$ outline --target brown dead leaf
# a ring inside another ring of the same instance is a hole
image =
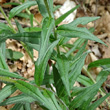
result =
[[[1,4],[6,2],[6,0],[0,0],[0,2]]]
[[[43,17],[40,13],[36,13],[34,16],[38,22],[39,23],[41,23]]]
[[[65,4],[63,3],[67,0],[54,0],[54,4],[59,5]]]
[[[0,110],[9,110],[4,107],[0,107]]]

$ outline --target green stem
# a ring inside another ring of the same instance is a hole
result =
[[[33,63],[34,61],[33,56],[32,55],[28,49],[25,43],[21,41],[20,42],[30,57],[32,61]]]
[[[57,51],[59,55],[60,53],[59,44],[57,44]],[[57,33],[55,31],[55,27],[54,30],[54,34],[56,41],[57,39]]]
[[[50,12],[47,0],[44,0],[45,5],[48,12],[50,19],[52,17]]]
[[[35,17],[33,17],[34,21],[41,27],[41,24],[37,21]],[[31,15],[31,13],[26,7],[26,13],[27,11],[28,15]]]
[[[0,10],[6,20],[13,31],[15,34],[16,32],[16,31],[12,25],[11,22],[6,15],[2,7],[0,5]]]
[[[52,18],[49,8],[47,0],[44,0],[45,5],[50,18]],[[54,25],[54,29],[53,29],[55,38],[57,41],[57,33],[55,31],[55,27]],[[57,50],[58,54],[60,54],[59,45],[57,43]]]
[[[11,79],[7,77],[1,76],[0,75],[0,80],[5,82],[12,83],[16,83],[16,80]]]

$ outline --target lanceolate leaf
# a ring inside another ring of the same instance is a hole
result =
[[[49,10],[51,14],[52,17],[54,17],[53,10],[53,0],[48,0]]]
[[[34,98],[35,100],[36,98],[36,100],[40,105],[45,107],[50,110],[58,110],[56,106],[56,104],[53,104],[53,100],[51,100],[50,98],[52,97],[48,97],[47,99],[47,96],[46,99],[44,95],[43,97],[43,95],[38,88],[30,84],[23,81],[18,80],[16,84],[15,85],[17,88],[27,95],[28,95]],[[49,98],[49,99],[48,101],[48,98]]]
[[[84,54],[80,56],[80,58],[76,61],[73,60],[74,63],[71,65],[71,73],[70,71],[69,76],[70,88],[71,90],[73,86],[78,77],[81,73],[82,68],[84,64],[85,59],[88,53],[87,52],[85,53]]]
[[[41,35],[41,32],[26,32],[22,33],[10,34],[6,34],[0,35],[0,42],[1,42],[9,38],[12,39],[19,40],[20,41],[32,43],[37,44],[39,44],[39,39]]]
[[[24,31],[24,30],[21,25],[17,20],[15,20],[17,28],[18,28],[18,32],[21,33],[25,32]]]
[[[8,30],[12,31],[12,29],[7,25],[3,23],[0,23],[0,30]]]
[[[35,65],[35,81],[37,85],[41,85],[44,78],[44,75],[48,61],[52,53],[54,48],[57,44],[59,41],[60,40],[54,41],[49,47],[49,37],[51,33],[54,26],[54,19],[52,18],[48,19],[50,18],[45,18],[43,24],[41,36],[41,40],[39,52],[39,57]]]
[[[49,102],[51,103],[51,106],[54,106],[56,107],[56,110],[62,110],[58,104],[54,94],[51,92],[47,90],[45,90],[44,89],[43,94],[48,101]],[[53,104],[54,105],[52,105],[52,104]]]
[[[15,104],[13,108],[10,110],[24,110],[24,104],[18,103],[20,104]]]
[[[11,104],[20,103],[24,104],[27,103],[31,103],[37,100],[35,100],[35,99],[27,95],[23,94],[17,96],[11,97],[1,103],[0,102],[0,106],[8,105]]]
[[[106,98],[110,96],[110,93],[107,94],[103,97],[99,99],[88,107],[88,109],[93,110],[95,110]]]
[[[103,44],[106,45],[105,43],[95,36],[85,28],[74,27],[67,25],[69,26],[61,25],[63,26],[59,26],[57,31],[58,33],[59,34],[65,37],[76,38],[77,37],[81,38],[95,41]]]
[[[38,64],[40,64],[40,62],[44,59],[45,55],[45,53],[47,49],[49,46],[49,38],[51,33],[54,26],[54,19],[52,18],[49,19],[48,16],[46,19],[45,17],[42,28],[41,39],[40,46],[39,55]]]
[[[65,87],[63,83],[57,68],[54,66],[53,67],[53,71],[54,81],[54,85],[56,89],[56,92],[59,98],[62,97],[64,97],[65,93],[67,96],[67,92]],[[67,101],[67,100],[66,99],[66,101]]]
[[[77,59],[77,58],[81,56],[79,55],[82,55],[85,50],[87,44],[87,40],[84,44],[85,45],[81,45],[83,46],[78,50],[77,54],[73,57],[73,60]],[[83,41],[83,40],[82,39],[82,41]],[[88,52],[89,52],[89,51],[88,50]]]
[[[45,5],[44,2],[44,0],[36,0],[36,1],[38,5],[39,10],[42,15],[44,18],[49,16]]]
[[[7,85],[1,90],[0,91],[0,103],[6,98],[16,91],[16,87],[13,85]]]
[[[69,85],[68,73],[70,68],[69,69],[70,65],[70,64],[67,58],[63,56],[57,56],[56,60],[57,62],[57,66],[60,76],[65,87],[67,91],[69,96],[70,96],[70,92]]]
[[[0,43],[0,48],[1,50],[0,51],[3,53],[1,53],[4,57],[5,59],[6,57],[6,45],[5,41]]]
[[[75,27],[79,25],[80,24],[84,25],[88,24],[88,23],[98,19],[101,17],[80,17],[76,19],[72,22],[68,24],[65,24],[65,26],[70,26]]]
[[[36,2],[34,1],[28,1],[24,3],[23,4],[18,6],[14,8],[10,11],[9,16],[10,19],[21,12],[23,10],[31,6],[36,5]]]
[[[4,57],[2,53],[2,50],[0,48],[0,68],[4,69],[9,70],[8,67],[8,65],[7,65]]]
[[[13,60],[17,60],[21,58],[22,56],[23,58],[23,54],[21,52],[13,51],[10,49],[6,49],[6,58]]]
[[[78,82],[87,87],[88,87],[94,84],[92,80],[89,78],[83,75],[79,75],[78,79],[77,80]]]
[[[74,46],[64,55],[67,57],[69,57],[70,54],[76,50],[76,48],[80,46],[85,40],[83,39],[79,39],[74,42]]]
[[[80,5],[77,5],[77,6],[73,8],[64,14],[55,21],[55,25],[57,26],[59,24],[70,14],[75,10],[78,8],[79,8]]]
[[[110,58],[104,58],[106,59],[101,59],[93,62],[89,64],[88,68],[91,68],[101,66],[110,65]]]
[[[41,63],[39,65],[37,61],[35,64],[35,76],[34,74],[36,84],[39,85],[41,85],[44,78],[44,72],[45,74],[47,64],[50,57],[53,51],[54,47],[58,44],[59,40],[58,40],[54,42],[48,47],[48,48],[45,52],[44,54],[43,61],[39,62]]]
[[[24,106],[25,110],[31,110],[31,104],[30,103],[26,103]]]
[[[5,76],[14,78],[21,79],[27,79],[15,73],[10,72],[7,70],[0,68],[0,76]]]

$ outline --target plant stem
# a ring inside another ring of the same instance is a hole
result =
[[[55,27],[54,30],[54,34],[56,41],[57,39],[57,33],[55,31]],[[59,45],[58,43],[57,45],[57,50],[58,54],[60,54]]]
[[[34,18],[36,17],[33,17],[34,21],[41,27],[41,24]],[[28,15],[31,15],[31,13],[26,7],[26,13],[27,11]]]
[[[49,8],[47,0],[44,0],[45,5],[50,18],[52,18]],[[53,29],[55,38],[57,41],[57,33],[55,31],[55,27],[54,25],[54,29]],[[57,43],[57,50],[58,54],[60,54],[59,45]]]
[[[5,82],[12,83],[16,83],[16,80],[11,79],[7,77],[1,76],[0,75],[0,80]]]
[[[50,12],[47,0],[44,0],[45,5],[48,12],[50,19],[52,17]]]
[[[0,10],[6,20],[13,31],[15,34],[16,32],[16,31],[12,25],[11,22],[6,15],[2,7],[0,5]]]
[[[34,64],[34,60],[32,55],[28,48],[24,42],[20,41],[20,42],[28,54]]]

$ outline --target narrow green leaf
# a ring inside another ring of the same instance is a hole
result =
[[[13,84],[17,81],[8,77],[0,76],[0,81],[7,84],[7,83],[9,84]]]
[[[57,62],[57,66],[60,76],[65,87],[67,91],[69,96],[70,96],[69,82],[68,75],[70,68],[69,69],[69,64],[70,64],[67,58],[63,56],[57,56],[56,60]]]
[[[30,84],[20,80],[18,80],[16,84],[15,82],[15,86],[21,91],[27,95],[28,95],[34,98],[41,106],[45,107],[50,110],[57,110],[56,106],[54,105],[52,101],[48,101],[48,98],[47,97],[45,98],[38,88]]]
[[[31,104],[30,103],[26,103],[24,106],[25,110],[31,110]]]
[[[28,27],[23,29],[27,32],[36,32],[41,31],[41,28],[39,27]]]
[[[23,58],[23,54],[21,52],[13,51],[10,49],[6,49],[6,58],[13,60],[17,60],[21,58],[22,56]]]
[[[54,94],[51,92],[47,90],[45,90],[44,89],[43,94],[48,101],[49,102],[52,104],[49,106],[55,106],[55,109],[58,110],[62,110],[58,104]]]
[[[15,19],[16,25],[18,29],[19,34],[20,33],[23,33],[24,31],[24,30],[19,22]]]
[[[39,51],[40,47],[40,45],[39,44],[35,44],[26,42],[25,44],[30,47],[38,51]]]
[[[40,61],[41,63],[44,58],[46,54],[45,53],[47,49],[49,46],[49,38],[51,33],[54,26],[54,19],[52,18],[49,19],[48,17],[46,18],[45,18],[43,23],[41,37],[41,42],[40,47],[41,47],[39,51],[39,53],[38,64],[40,64]]]
[[[8,66],[2,53],[3,53],[0,47],[0,68],[2,68],[8,70],[9,70],[8,67]]]
[[[53,8],[53,12],[54,12],[62,6],[60,5],[58,5]]]
[[[76,96],[82,92],[87,88],[85,87],[73,87],[71,91],[72,91],[71,95],[72,97]]]
[[[39,57],[35,65],[35,76],[34,74],[36,84],[39,85],[41,85],[44,78],[44,72],[45,74],[47,64],[50,57],[53,51],[54,47],[58,44],[59,40],[55,41],[51,44],[49,46],[49,38],[51,33],[54,26],[54,19],[52,18],[49,19],[48,17],[46,18],[45,18],[43,23],[41,36],[41,40],[39,52]],[[42,66],[43,65],[45,66]]]
[[[23,10],[31,6],[36,5],[36,2],[34,1],[28,1],[24,3],[14,8],[13,7],[9,14],[9,19],[10,19],[21,12]]]
[[[6,57],[6,45],[5,41],[3,42],[1,42],[0,45],[1,50],[2,54],[4,57],[5,59]]]
[[[56,91],[57,94],[61,101],[62,100],[63,101],[62,105],[63,103],[63,107],[61,106],[63,110],[66,110],[63,108],[67,108],[65,109],[68,110],[68,107],[67,107],[69,104],[69,100],[68,93],[65,87],[63,82],[62,81],[60,74],[58,71],[57,66],[56,68],[54,64],[53,67],[53,72],[54,80],[54,84]],[[65,101],[65,99],[66,99],[66,100]]]
[[[59,45],[59,46],[65,44],[63,43],[67,43],[71,38],[60,36],[62,35],[57,35],[58,37],[59,40],[60,38]],[[54,40],[55,40],[55,39],[54,38]]]
[[[3,70],[5,69],[0,68],[0,76],[5,76],[14,78],[21,79],[27,79],[15,73],[10,72],[7,70]]]
[[[34,74],[35,81],[37,85],[41,85],[44,78],[44,72],[45,74],[47,64],[50,57],[53,51],[54,47],[58,44],[59,40],[58,40],[54,42],[48,47],[48,48],[45,52],[44,54],[43,61],[41,61],[39,65],[38,60],[37,61],[35,64],[35,76]],[[42,67],[42,65],[43,65],[43,66]]]
[[[54,18],[53,9],[53,0],[48,0],[49,7],[49,11],[50,11],[52,17]]]
[[[16,16],[28,19],[31,18],[29,17],[31,16],[26,13],[24,13],[20,12],[20,13],[16,15]]]
[[[78,5],[74,8],[73,8],[67,12],[57,19],[56,18],[55,24],[56,26],[62,22],[65,18],[75,10],[81,6],[79,5]]]
[[[20,104],[15,104],[13,108],[10,109],[12,110],[24,110],[24,105],[19,103]]]
[[[69,74],[69,76],[70,88],[71,90],[73,86],[78,77],[81,73],[82,68],[84,64],[85,59],[88,53],[87,52],[83,54],[79,57],[79,59],[75,61],[75,60],[72,61],[71,70]]]
[[[77,37],[81,38],[95,41],[103,44],[106,45],[105,43],[95,36],[85,28],[73,27],[72,27],[68,25],[69,26],[61,25],[63,26],[59,26],[57,31],[59,35],[61,35],[65,37],[76,38]]]
[[[79,39],[74,42],[74,46],[64,55],[67,57],[69,57],[70,54],[75,51],[77,47],[81,45],[85,40],[83,39]]]
[[[2,35],[0,35],[0,42],[2,42],[7,39],[10,38],[10,39],[14,39],[20,41],[32,43],[37,44],[39,44],[39,40],[41,39],[39,39],[41,36],[41,32],[26,32],[22,33],[10,34],[8,34],[4,35],[6,34]]]
[[[65,24],[65,26],[69,26],[74,27],[78,26],[80,24],[84,25],[88,24],[88,23],[98,19],[101,17],[80,17],[76,19],[72,22],[68,24]]]
[[[93,62],[88,65],[88,69],[95,67],[108,65],[110,64],[110,58],[104,58],[106,59],[101,59]]]
[[[44,105],[46,104],[46,100],[44,96],[43,96],[38,88],[30,84],[20,80],[19,79],[15,85],[18,89],[27,95],[31,96],[32,97],[42,105],[47,107],[48,108],[47,106],[50,106],[47,104],[48,105]],[[47,101],[47,103],[48,103],[48,102]]]
[[[95,110],[106,98],[110,96],[110,93],[107,94],[103,97],[99,99],[88,107],[88,109],[93,110]]]
[[[22,103],[22,104],[31,103],[37,100],[35,100],[35,99],[27,95],[23,94],[17,96],[11,97],[1,103],[0,102],[0,106],[3,106],[11,104]]]
[[[38,5],[39,10],[42,15],[44,18],[49,16],[45,5],[44,0],[36,0],[36,1]]]
[[[57,92],[58,97],[64,97],[65,93],[67,96],[67,93],[66,88],[65,88],[59,73],[57,68],[54,66],[53,67],[53,73],[54,81],[54,85],[56,89],[56,94]]]
[[[0,23],[0,30],[8,30],[12,31],[12,29],[7,25],[3,23]]]
[[[92,80],[89,78],[83,75],[79,75],[79,78],[78,76],[77,81],[84,85],[84,86],[88,87],[94,84]]]
[[[0,89],[0,103],[6,98],[16,91],[16,87],[13,85],[7,85],[3,88],[2,89],[1,91]]]
[[[84,52],[87,44],[87,40],[85,41],[83,38],[82,42],[86,41],[85,42],[82,46],[82,48],[81,46],[77,53],[73,58],[73,60],[78,59],[76,58],[80,57],[80,54],[81,56]],[[79,45],[81,45],[80,43]],[[88,50],[88,52],[89,52],[89,51]]]
[[[30,22],[32,28],[33,26],[33,19],[34,15],[32,13],[30,16]]]

